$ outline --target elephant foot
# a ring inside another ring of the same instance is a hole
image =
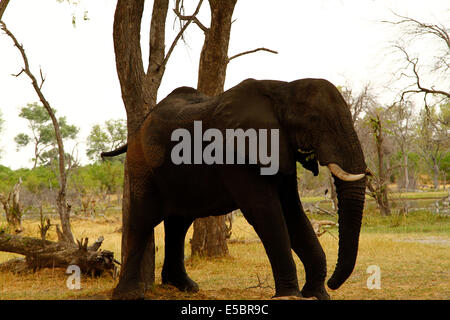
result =
[[[303,295],[301,293],[298,289],[291,289],[287,290],[277,290],[276,294],[270,299],[277,300],[299,300],[303,299]]]
[[[113,291],[112,296],[112,300],[143,300],[145,296],[145,289],[143,284],[139,284],[129,285],[125,284],[123,285],[119,283],[119,284]]]
[[[308,298],[314,297],[318,299],[319,300],[329,300],[331,299],[324,286],[324,285],[319,286],[321,287],[312,288],[308,288],[305,283],[305,285],[302,290],[301,293],[303,297]]]
[[[274,297],[270,300],[317,300],[317,299],[312,297],[310,298],[301,297],[295,296],[281,296],[279,297]]]
[[[183,277],[177,277],[179,278],[163,276],[162,279],[162,283],[174,286],[179,290],[181,291],[194,293],[199,291],[199,287],[197,283],[191,279],[186,275]]]

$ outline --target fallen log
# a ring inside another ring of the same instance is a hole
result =
[[[21,265],[19,260],[15,259],[14,263],[7,262],[0,264],[0,268],[7,269],[14,265],[14,271],[22,271],[28,269],[35,271],[42,268],[50,268],[59,267],[66,268],[70,265],[76,265],[80,268],[81,272],[93,276],[98,276],[105,272],[115,273],[116,264],[120,264],[114,258],[114,253],[106,250],[99,250],[104,239],[101,237],[95,241],[93,245],[88,247],[88,238],[77,242],[77,245],[68,243],[61,241],[55,242],[31,237],[9,234],[0,232],[0,251],[20,254],[26,256]]]
[[[329,230],[327,230],[327,228],[332,226],[336,226],[339,225],[335,222],[327,220],[319,220],[321,221],[315,220],[310,220],[312,226],[317,236],[319,237]]]

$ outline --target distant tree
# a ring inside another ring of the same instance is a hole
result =
[[[372,108],[376,104],[376,100],[371,88],[370,83],[366,83],[359,93],[354,93],[351,87],[347,86],[338,87],[339,90],[347,104],[350,110],[352,117],[353,123],[356,124],[357,120],[360,119],[364,112]]]
[[[100,153],[103,151],[113,150],[127,142],[127,127],[126,120],[120,119],[115,120],[111,119],[112,120],[107,120],[103,126],[97,124],[93,126],[89,135],[87,139],[87,151],[86,153],[90,160],[100,160]],[[124,162],[124,154],[119,158]]]
[[[366,122],[370,130],[375,145],[377,169],[377,175],[375,178],[375,185],[372,185],[369,179],[368,187],[372,195],[376,201],[381,214],[384,216],[391,214],[388,198],[388,187],[390,171],[390,168],[387,168],[387,163],[386,156],[390,153],[386,145],[386,138],[390,133],[387,128],[386,109],[379,107],[375,108],[367,115]]]
[[[369,111],[374,109],[377,104],[377,102],[371,88],[370,83],[366,83],[360,91],[356,93],[350,86],[339,86],[338,88],[343,97],[347,104],[351,113],[353,123],[356,129],[357,133],[360,138],[366,134],[361,134],[361,126],[365,127],[363,116]],[[333,208],[337,211],[338,201],[335,187],[334,183],[334,179],[330,171],[328,174],[330,193],[330,198],[333,204]],[[362,145],[365,146],[364,142]]]
[[[421,157],[432,178],[434,189],[439,189],[439,177],[441,172],[444,172],[445,168],[445,162],[446,156],[449,152],[450,144],[450,139],[448,133],[450,128],[448,120],[450,104],[448,103],[440,106],[440,113],[436,110],[437,108],[433,106],[421,112],[419,118],[419,122],[417,128],[417,136],[415,141],[416,151]],[[445,171],[445,176],[448,174]]]
[[[400,161],[402,169],[401,177],[403,177],[401,185],[399,185],[399,189],[408,190],[410,185],[409,176],[409,166],[408,164],[409,154],[413,141],[414,136],[413,133],[414,120],[413,113],[413,108],[411,102],[407,101],[403,101],[392,105],[390,109],[389,107],[391,120],[390,127],[390,131],[392,132],[392,136],[398,149],[401,159]]]
[[[33,168],[34,168],[39,164],[47,164],[56,158],[58,153],[57,148],[57,141],[52,121],[46,109],[40,103],[31,103],[21,109],[19,116],[28,121],[28,127],[32,134],[20,133],[14,138],[18,149],[25,147],[31,143],[34,145],[34,149]],[[72,140],[76,138],[80,129],[73,125],[69,125],[65,117],[60,117],[58,121],[61,133],[62,140]],[[52,111],[56,114],[56,109]]]

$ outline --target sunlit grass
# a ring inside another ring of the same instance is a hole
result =
[[[450,193],[447,191],[429,191],[425,192],[388,192],[388,198],[392,200],[398,200],[402,199],[404,200],[427,199],[441,199],[446,196]],[[301,198],[303,203],[308,203],[322,201],[330,199],[324,196],[306,196]],[[374,198],[369,195],[366,195],[366,200],[374,200]]]

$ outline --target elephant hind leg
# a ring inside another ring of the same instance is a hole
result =
[[[187,275],[184,264],[184,255],[185,237],[186,233],[194,219],[180,216],[169,216],[164,219],[165,237],[165,257],[161,275],[163,284],[169,284],[174,286],[181,291],[196,292],[199,290],[199,285],[195,282]]]

